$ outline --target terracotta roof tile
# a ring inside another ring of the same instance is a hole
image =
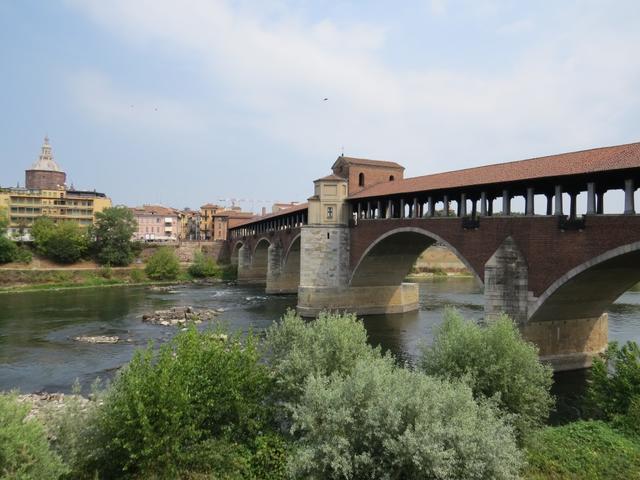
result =
[[[399,193],[405,193],[490,184],[556,177],[597,172],[640,167],[640,143],[633,143],[624,145],[605,147],[510,162],[403,179],[375,185],[352,195],[348,198],[353,199],[387,195]]]

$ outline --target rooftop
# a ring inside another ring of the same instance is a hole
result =
[[[591,149],[484,166],[403,179],[375,185],[351,195],[350,199],[363,198],[395,194],[483,185],[575,175],[640,167],[640,143],[629,144]]]
[[[350,165],[360,165],[378,167],[391,168],[395,168],[404,170],[403,166],[395,162],[380,160],[376,160],[361,158],[342,156],[340,156],[333,165],[331,169],[335,169],[340,163],[344,163]]]
[[[278,212],[269,214],[262,216],[254,216],[247,221],[239,224],[234,227],[235,228],[250,224],[259,222],[283,216],[302,211],[307,210],[308,206],[308,203],[301,203],[290,208],[279,210]]]

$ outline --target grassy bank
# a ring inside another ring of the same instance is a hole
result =
[[[184,283],[191,282],[195,279],[189,274],[188,269],[182,269],[176,278],[172,280],[155,280],[148,278],[143,268],[112,268],[105,267],[92,269],[48,269],[44,270],[28,269],[23,270],[13,269],[0,269],[0,293],[9,293],[51,290],[143,285]],[[232,280],[236,277],[234,270],[226,266],[219,267],[210,278],[217,278],[223,280]]]

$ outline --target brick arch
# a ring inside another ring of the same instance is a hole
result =
[[[415,227],[399,227],[384,233],[378,237],[365,249],[352,270],[350,281],[350,286],[399,285],[410,271],[418,257],[430,246],[438,242],[448,247],[465,265],[481,284],[483,279],[473,266],[455,247],[442,237],[426,229]]]
[[[551,320],[556,321],[600,317],[616,299],[634,285],[640,281],[640,241],[611,249],[586,261],[570,270],[555,281],[529,306],[528,312],[529,320],[533,322]]]
[[[244,245],[244,241],[238,240],[232,247],[230,257],[230,261],[232,265],[238,265],[239,249]]]

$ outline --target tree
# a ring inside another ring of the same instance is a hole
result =
[[[349,374],[359,360],[372,360],[381,356],[379,349],[372,348],[367,342],[367,333],[361,321],[353,314],[341,315],[321,312],[318,318],[312,322],[306,322],[292,310],[289,310],[279,322],[270,327],[266,334],[265,354],[274,372],[280,396],[284,401],[295,401],[302,393],[307,377],[314,375]]]
[[[607,420],[614,420],[625,423],[635,423],[628,420],[640,420],[640,348],[636,342],[628,342],[621,346],[616,342],[611,342],[608,347],[603,359],[596,357],[593,362],[587,394],[587,404],[590,408],[593,416]],[[634,429],[640,433],[640,425],[636,424]],[[624,419],[625,415],[631,417],[625,422]]]
[[[96,259],[101,265],[122,266],[127,266],[132,262],[138,252],[138,244],[131,240],[133,235],[137,229],[137,223],[130,209],[123,206],[116,206],[105,210],[96,214],[96,222],[90,231],[90,235],[94,240],[94,248]]]
[[[537,348],[522,338],[518,329],[508,317],[502,317],[484,327],[469,321],[465,321],[457,311],[448,308],[443,324],[437,329],[432,346],[423,349],[421,367],[428,374],[451,380],[462,380],[468,383],[478,399],[490,398],[496,400],[500,408],[507,414],[517,431],[519,439],[523,439],[531,431],[542,426],[548,417],[553,401],[550,391],[552,383],[552,369],[539,362]]]
[[[145,272],[150,279],[157,280],[175,280],[180,272],[180,266],[179,261],[173,249],[166,247],[161,247],[150,257],[145,268]]]
[[[6,208],[0,207],[0,264],[7,263],[14,261],[18,255],[18,249],[14,242],[9,239],[6,235],[6,231],[9,223],[8,216],[6,212]]]
[[[31,233],[36,251],[42,255],[47,256],[47,242],[55,230],[56,226],[55,222],[50,217],[43,216],[34,220],[31,230]]]
[[[290,457],[291,478],[322,479],[483,479],[490,480],[517,479],[523,463],[512,428],[489,402],[476,403],[470,388],[461,382],[451,382],[426,376],[422,373],[397,366],[392,356],[371,360],[359,360],[348,375],[312,375],[307,378],[300,401],[290,406],[296,447]]]
[[[66,221],[55,223],[50,219],[45,216],[36,220],[32,228],[32,234],[37,251],[46,257],[60,263],[74,263],[80,260],[87,253],[89,244],[86,231],[75,222],[71,221]]]

